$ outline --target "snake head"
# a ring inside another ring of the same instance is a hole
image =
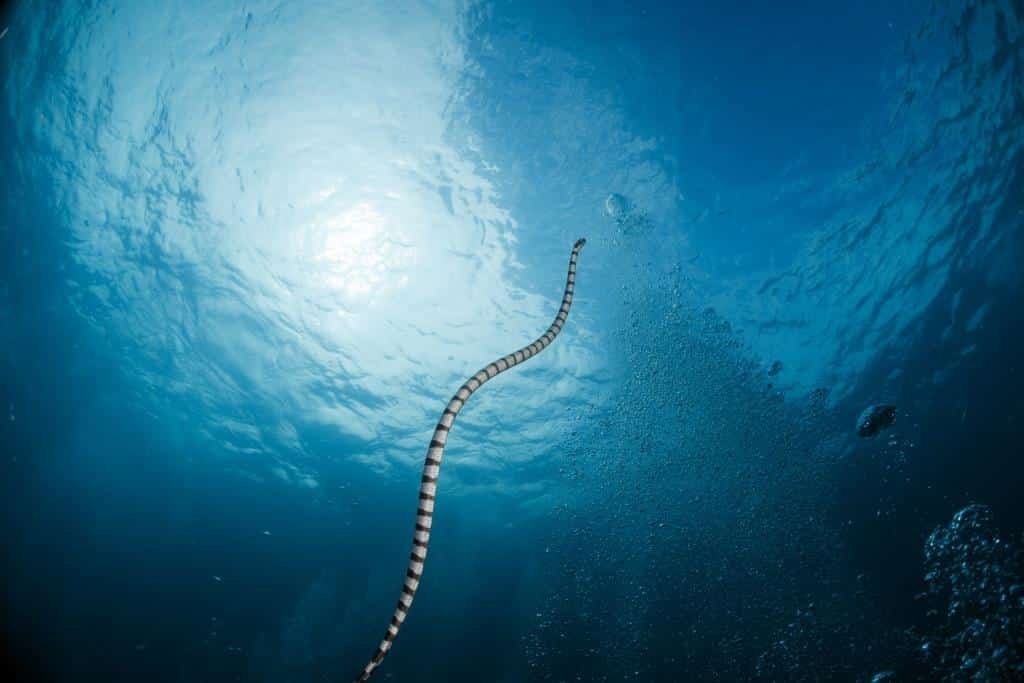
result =
[[[579,238],[574,245],[574,249],[578,250],[582,248],[586,243],[586,239],[584,238]]]

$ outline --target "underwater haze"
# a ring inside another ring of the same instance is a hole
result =
[[[451,430],[436,499],[430,552],[414,604],[375,681],[1024,681],[1024,364],[1024,5],[1018,0],[867,0],[863,2],[452,2],[21,0],[0,9],[0,472],[3,595],[0,646],[18,681],[289,682],[354,680],[375,651],[403,586],[426,448],[445,402],[474,371],[538,338],[559,310],[571,247],[583,236],[569,321],[547,350],[482,387]]]

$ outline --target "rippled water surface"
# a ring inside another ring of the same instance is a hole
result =
[[[558,311],[570,247],[585,235],[569,323],[548,350],[485,386],[467,405],[449,439],[428,563],[413,610],[377,676],[393,681],[1014,680],[1024,678],[1020,350],[1024,333],[1024,7],[1017,1],[824,3],[176,2],[22,0],[0,10],[0,397],[4,554],[3,648],[25,681],[350,681],[374,651],[401,585],[425,450],[445,401],[473,371],[537,338]],[[861,437],[857,417],[872,405],[895,405],[895,421]]]

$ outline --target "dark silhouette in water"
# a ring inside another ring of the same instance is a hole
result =
[[[884,429],[889,427],[895,422],[896,412],[896,407],[893,405],[884,405],[880,404],[870,406],[863,411],[859,417],[857,423],[857,431],[859,436],[864,437],[872,437],[876,435]]]

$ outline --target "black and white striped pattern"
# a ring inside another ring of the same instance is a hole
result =
[[[574,295],[576,266],[578,255],[585,243],[585,239],[578,239],[572,250],[563,300],[555,320],[545,333],[532,343],[486,366],[464,383],[447,404],[435,429],[426,455],[419,493],[419,503],[410,557],[401,594],[384,637],[373,656],[357,679],[357,683],[369,680],[390,649],[407,615],[420,583],[429,543],[435,499],[441,463],[448,435],[456,417],[470,396],[485,383],[497,375],[535,356],[550,344],[560,332],[567,318]]]

